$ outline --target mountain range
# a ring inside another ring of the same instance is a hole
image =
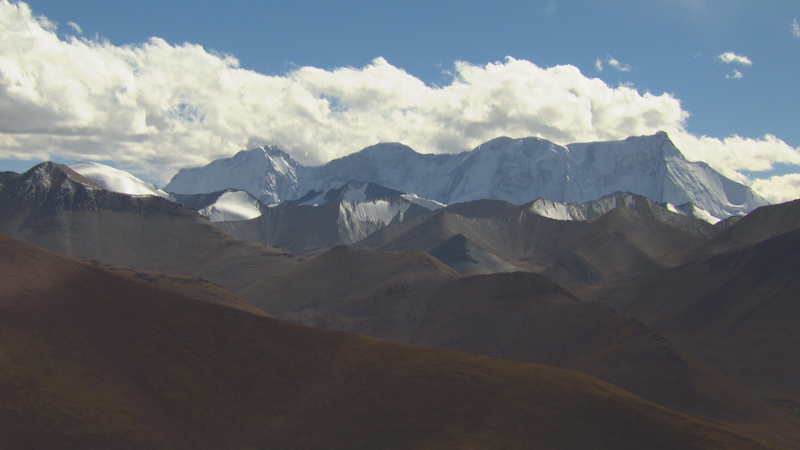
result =
[[[381,143],[320,166],[308,167],[301,165],[280,149],[273,146],[242,151],[230,158],[215,161],[205,167],[181,169],[164,189],[169,192],[181,194],[207,193],[232,188],[243,189],[267,204],[302,198],[310,191],[323,192],[340,187],[353,180],[371,183],[445,204],[450,204],[482,199],[497,199],[520,205],[541,198],[562,203],[579,203],[592,201],[615,192],[630,192],[644,196],[658,203],[668,204],[712,223],[731,216],[744,214],[768,203],[748,187],[726,178],[704,163],[687,161],[663,131],[651,136],[631,137],[622,141],[579,143],[563,146],[538,138],[513,139],[501,137],[482,144],[473,150],[457,154],[419,154],[409,147],[395,143]]]
[[[345,174],[340,181],[268,206],[241,188],[228,187],[207,193],[175,194],[97,165],[70,167],[44,162],[23,174],[0,173],[0,274],[0,334],[0,443],[5,448],[69,446],[84,448],[251,448],[256,447],[411,448],[797,448],[800,444],[800,394],[793,357],[800,348],[791,331],[797,327],[796,258],[800,211],[797,202],[766,206],[715,224],[688,214],[700,206],[654,200],[638,193],[618,191],[584,202],[554,201],[543,196],[518,203],[489,198],[447,203]],[[665,134],[587,148],[565,146],[573,154],[619,154],[614,146],[662,142],[649,150],[670,153]],[[239,207],[250,213],[222,221]],[[586,167],[615,165],[597,160]]]

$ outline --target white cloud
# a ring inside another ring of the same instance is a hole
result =
[[[738,136],[732,136],[722,139],[704,136],[700,137],[684,132],[670,134],[671,139],[688,159],[696,161],[703,161],[733,180],[749,184],[748,178],[738,172],[745,171],[760,172],[772,170],[775,164],[781,163],[792,165],[800,165],[800,149],[793,148],[775,136],[768,135],[760,139],[743,138]]]
[[[750,66],[753,64],[746,56],[741,56],[736,54],[732,52],[727,52],[716,56],[719,60],[727,64],[735,63],[743,65]]]
[[[83,33],[81,27],[77,24],[73,22],[68,22],[67,25],[71,27],[79,35]]]
[[[619,71],[624,72],[629,72],[631,68],[630,66],[626,64],[624,65],[620,64],[619,61],[613,58],[609,57],[608,62],[609,65]]]
[[[625,65],[622,64],[617,60],[608,54],[605,59],[606,60],[596,59],[595,68],[599,71],[603,71],[604,66],[603,65],[604,62],[608,64],[611,67],[619,71],[624,72],[629,72],[631,69],[630,65],[625,64]]]
[[[626,137],[635,134],[651,134],[669,124],[680,127],[687,115],[671,95],[642,94],[628,87],[610,87],[600,80],[587,78],[571,65],[543,69],[527,61],[512,59],[480,66],[456,62],[451,84],[434,88],[379,57],[363,68],[320,69],[300,66],[281,76],[268,76],[239,68],[234,57],[209,53],[199,46],[188,44],[173,46],[156,37],[141,45],[117,47],[107,42],[72,37],[62,41],[23,5],[1,2],[0,12],[0,157],[41,159],[57,156],[65,159],[115,161],[119,167],[139,167],[156,180],[165,181],[180,167],[203,164],[255,145],[276,143],[304,163],[321,163],[382,141],[401,141],[422,152],[459,152],[498,136],[539,136],[561,143]]]
[[[775,204],[794,200],[800,198],[800,174],[788,174],[781,176],[774,176],[768,179],[760,179],[754,181],[752,187],[771,203]]]
[[[736,69],[734,69],[733,72],[733,74],[727,75],[726,76],[727,79],[739,79],[743,78],[743,76],[741,72]]]
[[[796,17],[791,25],[791,31],[793,36],[797,38],[800,38],[800,26],[798,23]]]
[[[121,46],[80,37],[57,38],[54,24],[33,15],[27,5],[0,0],[0,158],[40,160],[56,158],[71,160],[114,161],[117,166],[165,183],[180,167],[197,166],[264,143],[278,145],[304,164],[319,164],[379,142],[399,141],[425,153],[461,152],[498,136],[539,136],[561,144],[615,139],[666,131],[690,159],[704,161],[734,179],[748,181],[739,172],[780,162],[800,164],[797,151],[771,135],[759,140],[732,137],[723,140],[693,136],[684,130],[688,114],[673,95],[642,93],[627,85],[613,87],[596,78],[588,78],[573,66],[541,68],[528,61],[513,59],[482,65],[456,62],[449,85],[434,88],[379,57],[364,67],[329,70],[299,66],[280,76],[268,76],[240,68],[235,57],[211,53],[194,44],[172,45],[156,37],[141,45]]]

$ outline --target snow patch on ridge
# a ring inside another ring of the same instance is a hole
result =
[[[213,222],[250,220],[258,217],[262,215],[257,199],[253,198],[247,191],[230,191],[224,193],[212,204],[198,211],[198,213]]]
[[[153,185],[142,180],[134,176],[127,172],[119,170],[109,166],[93,162],[81,162],[68,167],[106,190],[125,194],[138,196],[145,195],[159,196],[167,199],[172,200],[169,194]]]
[[[399,220],[402,220],[402,215],[407,211],[410,206],[411,202],[400,202],[385,200],[373,200],[371,201],[341,201],[340,206],[340,218],[344,219],[349,216],[354,217],[359,221],[385,225],[389,224],[399,215]]]
[[[400,195],[410,202],[419,205],[430,210],[436,210],[444,207],[448,205],[436,201],[420,197],[412,193]]]

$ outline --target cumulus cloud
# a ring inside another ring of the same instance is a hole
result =
[[[742,65],[750,66],[753,64],[748,57],[738,55],[732,52],[727,52],[716,56],[719,60],[727,64],[736,63]]]
[[[541,68],[527,61],[511,59],[479,66],[456,61],[450,84],[434,88],[379,57],[362,68],[321,69],[301,66],[279,76],[268,76],[240,68],[235,57],[207,52],[197,44],[171,45],[156,37],[141,45],[115,46],[107,42],[74,37],[61,40],[42,18],[34,17],[26,4],[0,3],[0,157],[42,159],[55,155],[69,159],[114,161],[122,167],[139,167],[163,182],[180,167],[199,165],[249,147],[267,143],[279,145],[305,164],[322,163],[381,141],[401,141],[422,152],[459,152],[498,136],[538,136],[561,143],[620,138],[636,134],[651,134],[669,124],[680,127],[687,115],[671,95],[641,94],[629,87],[610,87],[600,80],[585,77],[573,66]]]
[[[574,66],[539,67],[527,61],[510,58],[481,66],[457,61],[451,71],[452,80],[444,86],[430,86],[380,57],[363,67],[328,70],[299,66],[282,75],[270,76],[240,68],[236,57],[208,52],[197,44],[172,45],[156,37],[140,45],[115,46],[106,41],[71,36],[60,40],[48,19],[34,16],[27,5],[0,0],[0,158],[37,160],[54,159],[112,161],[122,168],[164,183],[181,167],[198,166],[265,143],[278,145],[304,164],[320,164],[379,142],[400,141],[423,153],[461,152],[498,136],[522,137],[538,136],[561,144],[616,139],[666,130],[690,159],[703,160],[730,176],[744,178],[737,172],[773,162],[794,162],[798,152],[771,135],[759,140],[697,138],[684,130],[688,115],[678,100],[669,94],[641,93],[629,85],[611,86],[598,79],[586,77]],[[624,67],[610,57],[605,60],[611,67]]]
[[[687,158],[696,161],[704,161],[727,177],[745,184],[751,184],[751,180],[741,173],[742,171],[761,172],[772,170],[776,164],[800,165],[800,149],[795,149],[773,135],[767,135],[761,139],[744,138],[739,136],[732,136],[722,139],[704,136],[698,137],[686,132],[670,134],[671,139]]]
[[[604,67],[603,64],[606,63],[611,67],[619,71],[624,72],[629,72],[631,69],[630,65],[624,64],[626,65],[621,64],[618,60],[609,55],[607,55],[604,61],[598,58],[596,59],[595,68],[599,71],[603,71]]]
[[[786,174],[788,175],[776,176],[766,179],[758,179],[753,182],[752,188],[758,192],[766,199],[773,204],[785,202],[800,198],[800,174]]]
[[[796,38],[800,38],[800,24],[799,26],[796,17],[791,25],[791,31],[792,35]]]

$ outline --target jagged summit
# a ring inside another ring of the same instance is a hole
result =
[[[38,164],[22,174],[12,177],[8,177],[0,189],[5,200],[24,201],[29,201],[39,204],[61,204],[68,205],[79,204],[92,197],[87,191],[94,190],[102,191],[105,189],[66,166],[48,161]]]
[[[47,189],[67,183],[77,183],[88,187],[102,189],[102,186],[96,183],[67,166],[49,161],[47,161],[36,165],[23,174],[23,178],[27,178],[31,180],[32,185]]]
[[[282,150],[275,146],[266,146],[240,152],[230,158],[217,160],[205,167],[182,169],[164,189],[168,192],[179,194],[209,193],[234,188],[245,190],[267,205],[295,198],[298,191],[298,172],[303,167]]]
[[[659,204],[692,205],[685,208],[690,214],[713,223],[730,216],[743,214],[768,203],[749,188],[726,178],[704,163],[687,161],[664,131],[651,136],[635,136],[619,141],[578,143],[562,146],[540,138],[530,137],[518,139],[500,137],[482,144],[472,150],[456,154],[421,154],[400,143],[380,143],[318,167],[304,167],[275,146],[241,152],[231,158],[215,161],[203,168],[181,169],[165,190],[180,193],[204,193],[233,187],[246,190],[266,203],[298,198],[312,190],[322,193],[342,186],[353,180],[372,183],[446,204],[483,199],[498,199],[521,205],[540,198],[562,203],[584,203],[618,192],[629,192],[644,196]]]

